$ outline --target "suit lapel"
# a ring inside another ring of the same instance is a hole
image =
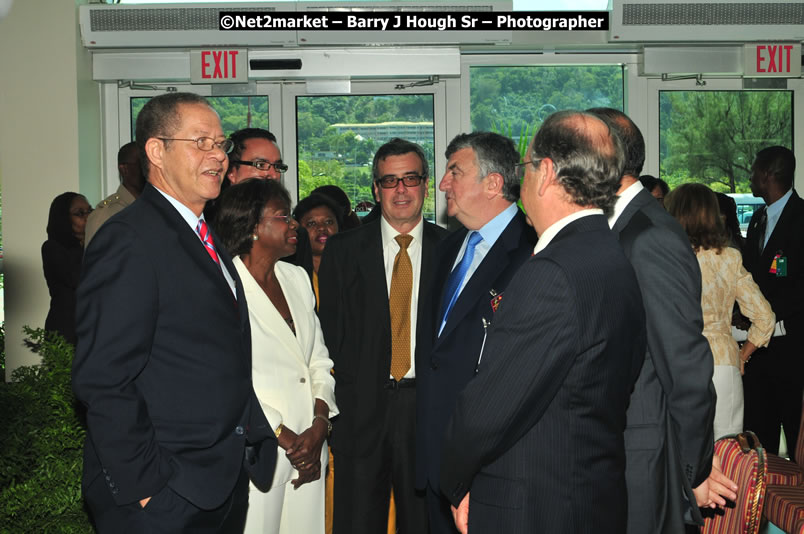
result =
[[[650,193],[643,189],[627,204],[627,205],[612,228],[613,231],[618,234],[622,232],[636,212],[640,210],[648,202],[656,202],[655,198]]]
[[[378,297],[371,300],[376,304],[375,315],[379,320],[390,343],[390,311],[388,299],[388,288],[386,278],[380,220],[371,223],[372,228],[366,232],[363,240],[356,252],[354,259],[358,264],[361,277],[365,282],[364,290]]]
[[[295,325],[296,335],[285,325],[285,334],[282,338],[284,343],[289,347],[303,364],[307,363],[302,349],[303,343],[303,338],[309,330],[307,326],[310,317],[305,314],[302,302],[304,296],[299,293],[296,285],[292,283],[292,279],[287,277],[285,269],[286,266],[277,264],[276,275],[283,292]]]
[[[253,316],[253,321],[263,329],[268,331],[274,339],[281,343],[284,347],[303,362],[303,358],[299,343],[286,323],[270,300],[242,262],[238,259],[237,268],[243,281],[244,292]],[[293,306],[297,298],[292,289],[288,289],[289,284],[281,272],[282,265],[277,263],[275,272],[293,317],[299,316],[299,311]]]
[[[212,259],[206,250],[197,233],[189,225],[169,201],[158,191],[152,186],[148,185],[143,193],[142,198],[154,204],[158,210],[168,221],[168,226],[174,228],[177,240],[187,253],[190,258],[198,265],[202,272],[211,278],[215,284],[231,298],[232,293],[218,265]],[[226,252],[222,250],[215,234],[210,227],[217,252],[221,259],[225,257],[231,274],[235,270],[231,265],[231,260]]]
[[[510,251],[518,246],[520,234],[520,228],[517,214],[509,223],[465,285],[453,307],[439,339],[444,338],[463,320],[464,316],[471,312],[477,304],[477,299],[484,296],[495,280],[510,262],[509,255]],[[439,313],[437,319],[438,324],[436,328],[440,327],[440,323],[442,310],[439,305]],[[491,294],[487,294],[489,302],[493,299]]]
[[[763,262],[767,261],[768,268],[773,258],[778,253],[785,255],[785,251],[781,247],[789,241],[788,236],[789,232],[793,229],[792,221],[794,217],[795,207],[798,201],[798,195],[794,190],[780,215],[780,216],[767,242],[762,254]],[[761,209],[768,209],[764,207]]]

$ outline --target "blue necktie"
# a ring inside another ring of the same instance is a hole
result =
[[[459,294],[459,290],[474,257],[475,247],[484,238],[477,232],[473,231],[470,235],[463,257],[459,263],[450,274],[444,295],[444,304],[441,305],[444,310],[442,318],[442,324],[446,321],[449,314],[456,301]]]

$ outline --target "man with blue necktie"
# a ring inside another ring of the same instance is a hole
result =
[[[439,188],[446,193],[448,215],[455,217],[464,227],[450,235],[439,248],[438,265],[432,289],[434,299],[428,316],[420,321],[417,342],[417,487],[426,489],[431,534],[456,533],[448,502],[440,493],[438,483],[443,435],[456,398],[467,382],[474,376],[487,329],[509,281],[518,268],[532,253],[537,237],[515,204],[520,195],[517,168],[520,156],[511,140],[496,133],[476,132],[456,136],[446,149],[447,169]]]

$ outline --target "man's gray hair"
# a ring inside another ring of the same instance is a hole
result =
[[[458,135],[450,142],[445,153],[448,160],[454,153],[465,148],[472,148],[475,154],[475,161],[479,171],[479,181],[492,173],[500,173],[503,178],[502,197],[509,202],[515,202],[519,199],[520,187],[520,181],[517,175],[516,166],[520,160],[520,155],[511,139],[496,133],[483,131]]]
[[[539,165],[542,159],[547,158],[552,160],[557,178],[574,203],[581,206],[592,206],[602,209],[607,216],[611,214],[619,187],[625,160],[623,144],[616,132],[604,118],[583,111],[567,110],[554,113],[549,116],[535,135],[529,155],[535,165]],[[606,135],[598,135],[596,130],[591,129],[589,121],[602,122],[605,127]]]

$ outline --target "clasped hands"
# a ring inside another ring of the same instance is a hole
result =
[[[316,419],[311,426],[299,434],[284,426],[278,438],[279,446],[285,450],[286,457],[299,474],[298,478],[291,481],[295,490],[302,485],[319,479],[321,475],[321,464],[320,459],[321,451],[327,432],[326,426]]]

